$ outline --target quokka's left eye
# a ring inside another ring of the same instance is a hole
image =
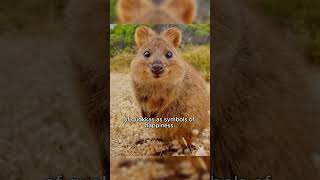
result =
[[[145,51],[144,53],[144,57],[148,58],[152,55],[151,54],[149,51]]]
[[[171,51],[168,51],[165,56],[167,56],[165,57],[169,59],[172,58],[173,55]]]

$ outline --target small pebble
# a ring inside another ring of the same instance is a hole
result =
[[[192,163],[189,161],[184,161],[180,163],[179,166],[184,169],[187,169],[192,168]]]
[[[191,176],[188,180],[198,180],[199,179],[199,175],[197,174],[195,174]]]
[[[190,167],[192,168],[183,168],[180,172],[181,174],[186,175],[191,175],[195,173],[195,172],[194,168]]]
[[[196,129],[193,129],[192,132],[193,135],[198,135],[199,133],[200,132]]]
[[[185,149],[184,150],[184,154],[190,154],[190,150],[187,148]]]
[[[203,175],[202,176],[201,180],[210,180],[210,175],[211,174],[207,173]]]
[[[178,145],[179,143],[179,141],[177,140],[173,140],[172,143],[174,145]]]
[[[173,156],[178,156],[180,155],[176,152],[171,155]]]
[[[122,167],[120,170],[122,174],[127,174],[128,169],[126,167]]]
[[[171,148],[174,149],[180,149],[181,147],[181,145],[179,144],[177,145],[175,145]]]
[[[137,165],[140,166],[144,166],[145,162],[141,160],[137,162]]]
[[[207,154],[204,148],[205,147],[201,147],[196,151],[195,156],[207,156]]]
[[[204,139],[206,140],[203,140],[203,144],[208,145],[210,145],[210,141],[208,139]]]

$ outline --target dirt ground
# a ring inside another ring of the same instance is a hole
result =
[[[156,139],[155,135],[152,131],[152,129],[145,129],[143,123],[132,123],[124,122],[124,118],[130,117],[135,118],[141,117],[140,111],[134,97],[133,90],[131,86],[131,80],[129,74],[111,73],[110,78],[110,114],[111,118],[110,125],[111,125],[110,130],[111,135],[110,140],[111,144],[110,145],[111,156],[123,156],[166,155],[172,155],[177,156],[182,155],[186,155],[209,156],[210,152],[210,140],[209,127],[203,131],[203,133],[195,137],[194,143],[194,147],[190,147],[188,148],[175,142],[163,142]]]

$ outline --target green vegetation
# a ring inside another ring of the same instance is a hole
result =
[[[139,25],[115,25],[115,26],[110,32],[110,53],[112,57],[116,55],[120,52],[125,51],[129,51],[133,48],[135,44],[134,40],[134,36],[135,30],[138,26]]]
[[[117,15],[116,8],[117,0],[110,0],[110,22],[112,23],[116,23],[117,21]]]
[[[113,57],[120,53],[125,52],[133,52],[135,47],[134,37],[135,29],[140,25],[132,25],[126,24],[128,25],[112,25],[110,32],[110,51],[111,57]],[[183,36],[182,43],[182,47],[192,44],[196,45],[200,45],[209,44],[210,38],[210,28],[209,24],[193,24],[191,25],[146,25],[149,27],[158,31],[160,31],[169,27],[175,27],[179,28],[182,32]]]
[[[210,32],[210,26],[207,24],[191,24],[187,26],[186,27],[186,31],[192,32],[194,35],[201,36],[209,36]]]
[[[303,37],[302,40],[305,45],[308,54],[313,62],[320,63],[320,0],[253,0],[256,2],[268,13],[281,23],[291,28],[293,32]]]
[[[180,52],[183,59],[192,65],[203,74],[204,78],[208,81],[210,80],[210,49],[209,45],[189,45],[184,48],[180,49]],[[115,56],[111,58],[110,64],[110,68],[112,72],[127,73],[129,72],[129,67],[132,59],[134,58],[135,54],[132,52],[123,52],[119,53]]]

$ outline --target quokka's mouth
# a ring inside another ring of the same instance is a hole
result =
[[[157,79],[161,77],[161,75],[159,74],[153,74],[153,78],[156,78]]]
[[[158,71],[151,70],[151,73],[154,75],[160,75],[164,73],[164,69],[160,69],[162,70],[156,70]]]
[[[155,80],[159,80],[159,81],[166,78],[170,75],[170,70],[166,69],[160,73],[155,73],[149,72],[149,77]]]
[[[155,80],[159,80],[163,79],[166,75],[166,73],[163,73],[159,74],[151,74],[151,78]]]
[[[162,71],[152,72],[151,70],[151,76],[154,78],[159,78],[163,77],[165,73],[164,74],[164,70],[160,70]]]

